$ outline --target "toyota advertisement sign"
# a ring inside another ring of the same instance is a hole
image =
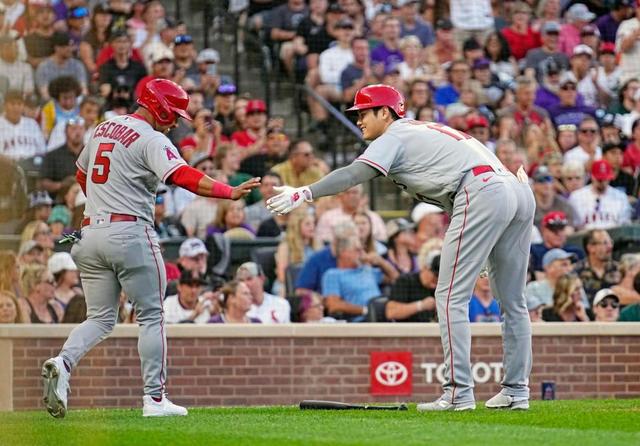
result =
[[[412,395],[412,352],[370,352],[370,391],[371,395]]]

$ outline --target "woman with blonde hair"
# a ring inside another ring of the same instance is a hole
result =
[[[261,323],[259,319],[246,316],[252,306],[252,297],[251,292],[248,287],[244,282],[235,280],[226,284],[221,291],[223,298],[222,305],[223,309],[221,313],[214,316],[209,320],[209,323]]]
[[[216,217],[212,223],[207,229],[207,237],[216,233],[228,234],[230,230],[232,232],[228,235],[232,235],[236,238],[255,238],[255,233],[252,227],[245,222],[246,213],[245,212],[246,203],[242,200],[233,201],[229,200],[219,201]],[[239,235],[244,234],[244,236]]]
[[[312,254],[320,248],[320,245],[314,241],[315,227],[316,222],[314,215],[304,208],[301,210],[296,210],[289,218],[284,239],[279,244],[275,253],[276,269],[276,280],[272,288],[272,293],[277,295],[284,296],[286,291],[284,287],[286,271],[288,266],[302,263],[308,259]]]
[[[561,276],[558,280],[555,287],[553,295],[553,306],[543,310],[543,320],[549,322],[589,322],[590,318],[584,305],[582,300],[584,293],[582,282],[576,274],[571,273]]]
[[[629,305],[640,302],[640,294],[634,289],[634,280],[637,274],[640,273],[640,254],[634,253],[630,253],[628,254],[624,254],[621,258],[619,268],[623,278],[619,284],[611,287],[613,291],[618,297],[622,306]]]
[[[24,323],[58,323],[62,320],[63,314],[62,308],[56,303],[53,300],[55,296],[55,284],[53,276],[45,266],[41,265],[28,265],[21,271],[21,284],[25,298],[19,301],[23,317]]]
[[[0,290],[0,324],[7,324],[22,323],[23,319],[18,301],[15,295],[8,291]]]
[[[13,293],[16,297],[21,297],[22,295],[20,287],[20,269],[17,257],[14,252],[8,250],[0,251],[0,291],[7,291]]]
[[[562,182],[566,191],[565,198],[569,196],[574,191],[584,187],[586,181],[584,164],[578,161],[567,161],[562,165],[561,174]]]
[[[408,35],[400,40],[399,48],[403,56],[403,62],[399,63],[397,67],[399,69],[401,78],[407,85],[417,78],[424,79],[430,78],[431,70],[429,66],[422,63],[421,59],[422,45],[418,37],[412,35]]]
[[[28,223],[23,230],[21,234],[21,245],[26,242],[32,240],[45,250],[48,258],[54,247],[54,238],[51,230],[47,224],[39,220],[35,220]]]
[[[559,148],[555,141],[555,135],[552,129],[544,130],[542,126],[533,123],[526,126],[522,132],[522,145],[525,147],[528,159],[530,164],[539,164],[542,162],[545,155],[552,152],[559,152]]]

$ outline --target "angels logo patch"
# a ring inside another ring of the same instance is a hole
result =
[[[170,161],[174,159],[178,159],[178,156],[174,154],[172,150],[169,147],[165,146],[164,149],[166,153],[167,157],[168,160]]]

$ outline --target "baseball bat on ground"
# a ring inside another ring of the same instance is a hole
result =
[[[351,404],[331,401],[313,400],[304,400],[299,404],[300,409],[305,410],[313,409],[314,410],[381,410],[402,411],[409,410],[405,403],[390,405],[379,405],[357,404]]]

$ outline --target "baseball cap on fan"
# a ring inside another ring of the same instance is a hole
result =
[[[612,181],[615,177],[613,170],[610,164],[606,160],[602,159],[593,162],[591,170],[591,177],[599,181]]]
[[[389,221],[386,226],[387,235],[389,239],[391,239],[400,233],[407,230],[411,230],[415,228],[415,224],[411,223],[403,218],[398,218]]]
[[[572,21],[579,21],[590,22],[597,16],[589,10],[587,6],[581,3],[576,3],[569,8],[565,14],[566,19],[571,22]]]
[[[172,51],[167,48],[161,48],[152,53],[151,58],[151,62],[154,64],[160,62],[164,60],[168,60],[172,61],[174,60],[174,56],[173,51]]]
[[[558,248],[555,248],[550,250],[544,255],[542,260],[543,268],[545,268],[553,262],[557,260],[564,260],[568,259],[573,262],[576,258],[575,254],[570,253],[562,249]]]
[[[180,245],[179,252],[179,257],[195,257],[201,254],[209,254],[209,253],[203,241],[199,239],[195,238],[189,238]]]
[[[238,269],[236,273],[236,279],[240,280],[244,280],[250,278],[263,276],[264,273],[260,265],[254,262],[246,262],[241,264]]]
[[[568,221],[565,213],[561,211],[551,211],[544,215],[541,224],[543,227],[551,229],[562,229],[568,225]]]
[[[52,274],[56,274],[62,271],[77,271],[78,269],[70,254],[66,252],[57,252],[52,255],[49,259],[47,265],[48,268]]]
[[[608,288],[605,288],[600,290],[595,294],[594,299],[592,305],[592,307],[596,307],[600,302],[607,298],[613,298],[617,301],[619,302],[619,299],[620,300],[618,296],[612,289]]]
[[[411,219],[415,224],[419,224],[421,220],[425,217],[429,215],[436,214],[443,214],[444,210],[432,204],[426,203],[418,203],[411,213]]]
[[[196,63],[220,63],[220,57],[219,52],[211,48],[207,48],[200,51],[196,59]]]
[[[246,114],[255,113],[266,113],[267,110],[266,105],[264,101],[257,99],[256,99],[248,101],[246,107],[246,111],[245,109]]]

